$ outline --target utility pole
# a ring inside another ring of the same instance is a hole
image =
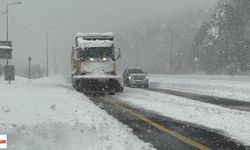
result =
[[[138,47],[136,42],[136,46],[135,53],[136,51],[135,57],[136,55],[136,61],[135,59],[136,63],[136,70],[138,66]]]
[[[21,2],[13,2],[6,5],[6,41],[10,40],[9,39],[9,18],[8,20],[9,13],[9,9],[8,11],[9,7],[9,6],[17,4],[21,4]],[[7,63],[6,61],[7,67],[9,64],[9,59],[7,59]],[[11,80],[9,80],[9,84],[11,84]]]
[[[8,13],[9,15],[8,9],[9,5],[6,5],[6,41],[8,41],[8,21],[9,23],[8,18]],[[7,63],[8,65],[8,61],[7,59]]]
[[[48,78],[48,31],[46,31],[46,75]]]
[[[8,15],[9,11],[8,13],[8,8],[10,4],[8,5],[6,5],[6,41],[8,41],[8,21],[9,23],[8,19]],[[7,65],[8,67],[9,63],[9,59],[7,58],[6,66]],[[9,83],[10,85],[10,80]]]
[[[135,36],[134,47],[135,51],[134,49],[135,53],[135,56],[134,54],[135,60],[135,68],[139,67],[138,66],[138,48],[139,38],[138,40],[139,36],[139,35],[134,32],[133,35],[134,38]]]
[[[60,65],[56,64],[56,71],[58,74],[59,70],[59,66]]]
[[[171,36],[170,39],[170,66],[172,69],[173,61],[173,31],[172,29],[171,29],[170,33],[171,31],[170,36]]]
[[[28,60],[28,68],[29,66],[28,71],[28,75],[30,81],[31,78],[31,68],[30,70],[31,57],[29,57]]]
[[[9,13],[8,8],[9,10],[9,6],[17,4],[21,4],[21,2],[12,2],[14,3],[10,3],[6,5],[6,39],[8,42],[9,36],[9,21],[8,17]]]
[[[48,57],[49,53],[48,55],[49,48],[48,43],[49,42],[48,37],[48,31],[56,27],[54,26],[47,28],[46,33],[46,74],[48,78],[49,74],[49,55]]]
[[[56,51],[55,42],[54,45],[54,74],[56,74]]]

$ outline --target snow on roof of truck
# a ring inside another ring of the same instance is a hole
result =
[[[0,49],[7,49],[11,50],[13,48],[9,46],[0,46]]]
[[[109,32],[105,33],[76,33],[76,37],[83,36],[112,36],[113,37],[114,36],[112,32]]]
[[[114,38],[114,36],[112,32],[108,32],[106,33],[77,33],[75,37],[77,37],[75,38],[81,37],[85,40],[113,40]]]
[[[85,40],[81,37],[80,37],[76,39],[78,40],[77,41],[79,45],[78,46],[83,48],[88,47],[112,47],[113,43],[113,41],[109,40]]]

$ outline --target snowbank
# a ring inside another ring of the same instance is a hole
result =
[[[115,96],[117,99],[130,104],[149,110],[156,112],[162,115],[177,119],[182,121],[194,123],[215,130],[215,132],[220,132],[225,135],[232,138],[245,144],[250,145],[250,112],[246,112],[234,110],[229,109],[210,104],[200,102],[188,99],[170,95],[147,91],[148,90],[126,88],[124,93]]]
[[[150,87],[168,89],[196,93],[209,95],[223,97],[250,102],[250,76],[235,76],[217,75],[211,76],[213,75],[150,75]]]
[[[143,142],[133,135],[131,129],[120,123],[105,112],[97,107],[82,94],[75,92],[70,85],[65,82],[63,76],[56,76],[54,77],[28,81],[27,79],[17,77],[15,81],[10,85],[6,82],[0,81],[0,134],[8,134],[8,145],[9,149],[28,150],[45,150],[76,150],[83,149],[88,150],[107,149],[111,150],[144,149],[153,149],[151,145]]]

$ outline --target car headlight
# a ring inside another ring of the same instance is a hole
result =
[[[146,79],[149,79],[148,75],[147,77],[146,75]]]
[[[132,79],[132,77],[130,76],[127,78]]]
[[[94,58],[89,58],[89,60],[93,62],[94,60]]]
[[[102,58],[102,61],[107,61],[107,58],[103,57],[105,58]]]

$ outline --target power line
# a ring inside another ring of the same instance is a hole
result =
[[[9,15],[14,22],[19,25],[22,29],[27,30],[27,27],[18,21],[13,15],[9,13]]]
[[[42,37],[42,34],[38,33],[36,33],[30,29],[25,25],[22,23],[11,14],[9,13],[10,18],[20,27],[24,30],[37,37],[40,36],[38,37]]]

